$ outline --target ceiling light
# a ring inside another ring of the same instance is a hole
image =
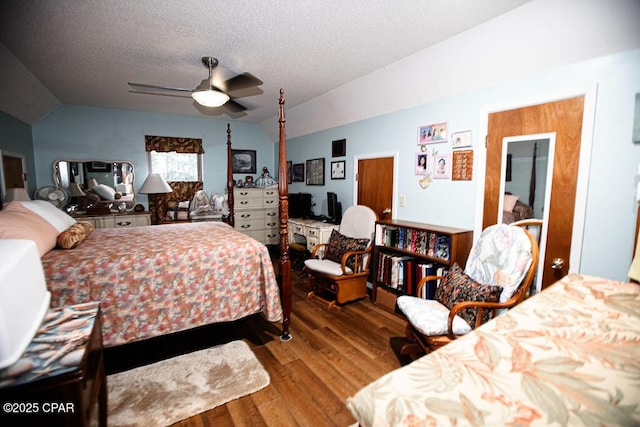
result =
[[[226,94],[221,92],[214,89],[210,84],[208,79],[205,79],[193,92],[191,96],[198,103],[206,107],[217,107],[221,106],[227,102],[231,98]]]

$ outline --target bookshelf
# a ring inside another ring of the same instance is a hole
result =
[[[414,294],[418,283],[422,277],[430,275],[441,275],[456,261],[463,269],[472,246],[473,232],[470,230],[398,220],[378,220],[375,227],[375,238],[372,263],[372,302],[394,313],[397,296],[404,294]],[[430,282],[426,288],[427,298],[432,298],[438,283]]]

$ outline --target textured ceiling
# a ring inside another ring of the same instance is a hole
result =
[[[246,0],[1,0],[0,8],[0,109],[28,123],[34,123],[60,104],[70,104],[194,116],[228,117],[258,123],[276,115],[279,89],[285,88],[288,109],[515,8],[528,0],[404,0],[274,0],[270,1]],[[226,115],[224,108],[210,109],[196,108],[192,99],[131,93],[127,81],[193,89],[209,74],[200,61],[202,56],[215,56],[220,62],[214,77],[226,79],[243,72],[250,72],[262,80],[261,93],[236,99],[250,109],[244,117]]]

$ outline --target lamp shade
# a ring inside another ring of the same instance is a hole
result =
[[[222,105],[228,101],[230,97],[224,93],[216,90],[212,87],[209,80],[205,78],[201,83],[194,91],[191,96],[197,103],[206,107],[218,107]]]
[[[150,194],[171,193],[172,189],[160,174],[152,173],[147,176],[138,193],[146,194]]]
[[[15,201],[27,201],[31,200],[25,188],[9,188],[8,187],[7,192],[5,199],[6,202]]]

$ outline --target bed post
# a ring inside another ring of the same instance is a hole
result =
[[[288,341],[292,338],[289,332],[290,316],[292,306],[291,263],[289,257],[288,228],[288,178],[285,131],[284,98],[284,91],[280,88],[279,109],[279,116],[278,120],[279,126],[279,182],[278,186],[279,190],[280,244],[280,271],[282,294],[283,315],[281,341]]]
[[[233,177],[232,160],[231,137],[230,123],[228,123],[227,126],[227,193],[229,213],[227,222],[231,227],[235,227],[234,214],[234,195],[233,191],[235,183]]]

